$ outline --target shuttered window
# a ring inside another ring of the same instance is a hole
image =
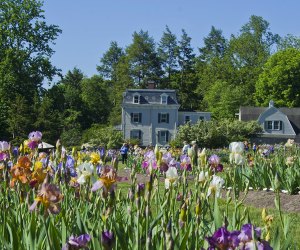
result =
[[[160,144],[167,144],[165,143],[169,142],[169,131],[165,130],[161,130],[163,131],[159,131],[158,134],[158,140]]]
[[[169,123],[169,113],[158,113],[158,123]]]
[[[142,137],[142,131],[140,130],[131,130],[130,133],[130,138],[133,139],[140,139],[141,141]]]
[[[131,113],[131,122],[134,123],[141,123],[142,121],[142,113]]]

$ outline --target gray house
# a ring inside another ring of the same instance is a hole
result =
[[[246,121],[257,120],[259,124],[263,127],[263,133],[258,140],[261,143],[278,143],[287,141],[287,139],[293,139],[297,142],[300,142],[300,108],[276,108],[273,101],[270,100],[269,107],[240,107],[239,114],[239,120]]]
[[[179,126],[187,122],[195,123],[199,120],[210,120],[211,113],[207,112],[179,112],[180,103],[178,103],[175,90],[161,89],[128,89],[123,93],[122,114],[122,130],[125,139],[138,139],[141,141],[141,145],[145,146],[158,144],[159,145],[168,145],[171,140],[175,138],[178,126]]]

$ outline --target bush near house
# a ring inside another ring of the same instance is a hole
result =
[[[262,131],[261,126],[255,121],[247,122],[235,120],[227,119],[223,119],[225,120],[200,121],[196,124],[192,125],[189,123],[179,127],[177,134],[176,139],[170,143],[172,145],[170,146],[181,147],[184,140],[190,142],[195,140],[200,147],[215,148],[223,147],[228,146],[229,143],[233,141],[239,141],[250,140],[250,139],[258,136]]]

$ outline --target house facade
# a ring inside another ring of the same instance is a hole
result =
[[[175,90],[162,89],[128,89],[123,93],[122,114],[122,131],[125,139],[139,139],[142,146],[155,145],[155,144],[162,145],[168,145],[170,141],[175,138],[178,126],[179,126],[187,122],[196,123],[199,119],[206,120],[210,120],[210,112],[183,112],[179,111],[180,104],[178,102]]]
[[[276,108],[273,101],[270,100],[269,107],[241,107],[239,111],[239,120],[244,121],[248,121],[255,120],[261,125],[263,129],[263,133],[260,137],[256,139],[259,143],[269,143],[271,144],[276,143],[285,142],[289,139],[293,139],[297,142],[300,142],[300,108]]]

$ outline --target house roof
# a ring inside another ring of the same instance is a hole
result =
[[[167,104],[170,105],[174,105],[174,104],[178,105],[178,103],[175,90],[165,89],[127,89],[123,94],[123,103],[132,103],[133,101],[133,96],[135,95],[139,95],[140,99],[139,104],[161,104],[161,96],[165,94],[166,95],[168,96],[167,100]]]
[[[293,127],[296,134],[300,134],[300,108],[289,108],[283,107],[281,108],[277,108],[278,110],[287,116]],[[259,117],[261,113],[262,113],[268,109],[268,107],[240,107],[240,118],[243,122],[244,121],[258,120]]]

